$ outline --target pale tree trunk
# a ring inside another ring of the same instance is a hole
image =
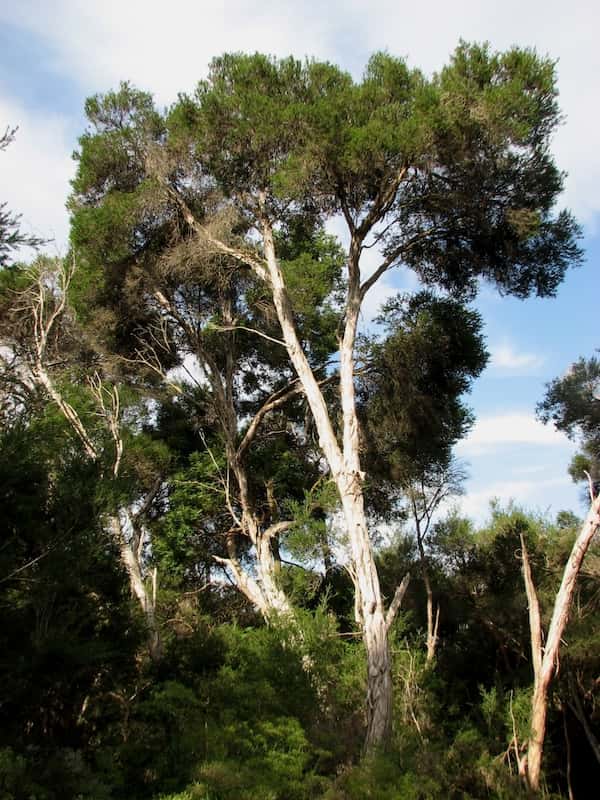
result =
[[[274,555],[272,543],[274,538],[291,526],[290,521],[271,524],[266,530],[262,528],[255,505],[252,501],[244,459],[245,453],[257,433],[260,423],[269,412],[281,406],[294,392],[287,391],[279,392],[264,405],[254,417],[242,442],[236,446],[238,434],[234,392],[235,365],[234,340],[236,327],[233,311],[233,300],[226,289],[220,299],[220,307],[224,323],[224,332],[230,332],[226,343],[224,368],[220,368],[213,356],[204,346],[196,328],[178,312],[175,304],[161,291],[156,291],[155,296],[162,308],[185,335],[190,351],[194,353],[211,386],[213,404],[224,439],[228,470],[233,474],[237,487],[237,497],[233,500],[228,478],[222,480],[226,503],[233,525],[226,538],[228,557],[213,557],[225,568],[236,587],[261,614],[267,624],[277,617],[293,618],[293,610],[289,600],[279,585],[279,560]],[[255,577],[241,564],[237,556],[236,535],[242,535],[250,540],[256,557]],[[215,465],[216,460],[207,446]],[[274,505],[274,497],[269,499]]]
[[[82,444],[88,459],[98,463],[101,455],[77,412],[63,397],[47,369],[48,344],[55,332],[55,327],[66,310],[68,289],[75,269],[75,263],[68,267],[64,261],[52,276],[45,273],[38,274],[34,284],[24,295],[33,323],[33,354],[29,366],[33,383],[42,388],[58,408]],[[154,658],[160,653],[160,641],[154,613],[157,577],[154,572],[152,596],[148,595],[142,576],[141,553],[141,534],[136,529],[136,521],[132,519],[126,510],[122,509],[108,518],[108,526],[119,547],[121,561],[127,572],[132,593],[137,599],[142,609],[150,631],[150,653]],[[115,453],[112,467],[113,479],[118,477],[123,450],[123,442],[120,431],[120,415],[119,394],[117,389],[107,390],[97,374],[87,380],[99,407],[99,413],[104,419],[115,445]],[[131,543],[125,538],[120,514],[129,515],[132,526]],[[53,277],[59,288],[58,296],[50,294],[45,281],[49,277]],[[157,482],[154,488],[142,504],[142,509],[147,509],[161,482]],[[136,519],[141,518],[138,512]]]
[[[108,518],[108,525],[119,547],[121,561],[127,573],[131,591],[138,601],[145,618],[149,633],[149,653],[154,660],[160,658],[161,650],[160,637],[155,617],[155,607],[157,576],[155,571],[153,579],[153,591],[150,595],[145,586],[142,574],[141,551],[136,552],[135,546],[129,543],[124,534],[119,512]],[[83,444],[87,456],[97,462],[100,457],[79,416],[72,406],[64,400],[43,367],[38,366],[33,374],[35,379],[48,393],[65,417]],[[122,450],[122,442],[115,427],[116,453],[113,475],[117,476]],[[133,541],[137,540],[134,530],[132,532]]]
[[[245,532],[253,544],[256,557],[256,577],[252,576],[241,564],[238,558],[234,530],[230,531],[227,537],[228,558],[213,556],[215,561],[225,567],[237,588],[259,612],[267,623],[280,619],[293,620],[293,608],[288,598],[279,585],[278,577],[279,569],[271,547],[271,538],[276,532],[262,531],[253,519],[245,528]],[[282,522],[278,530],[284,530]],[[285,522],[286,527],[290,524]]]
[[[151,590],[147,587],[142,570],[140,552],[141,541],[133,528],[129,540],[125,533],[123,525],[119,512],[109,517],[109,525],[114,538],[119,548],[121,560],[127,573],[132,594],[137,600],[143,613],[148,633],[148,648],[151,658],[156,661],[160,660],[162,653],[162,644],[156,620],[157,569],[152,572]]]
[[[392,679],[391,662],[388,641],[388,632],[379,583],[368,534],[361,486],[356,480],[353,487],[352,483],[340,494],[350,543],[360,606],[360,616],[367,659],[367,730],[365,742],[366,751],[387,742],[391,732],[392,718]]]
[[[531,572],[528,555],[523,537],[521,537],[523,557],[523,572],[528,600],[534,682],[530,721],[530,733],[525,766],[525,775],[530,788],[536,792],[540,790],[540,783],[543,751],[546,729],[549,690],[552,678],[557,670],[560,644],[569,616],[577,579],[586,553],[593,537],[600,526],[600,496],[592,500],[590,509],[574,544],[564,570],[560,587],[556,596],[546,644],[544,648],[539,603]]]
[[[301,346],[295,327],[293,311],[280,267],[276,258],[272,229],[264,218],[262,234],[269,279],[282,332],[289,356],[301,382],[316,425],[320,444],[339,492],[352,555],[352,567],[357,593],[357,614],[360,618],[367,659],[367,729],[365,746],[368,751],[385,744],[390,736],[392,725],[392,676],[388,631],[392,620],[386,621],[379,581],[369,536],[364,504],[363,484],[364,476],[360,469],[358,425],[354,392],[354,344],[361,302],[358,265],[359,245],[353,240],[349,261],[350,281],[344,335],[340,345],[340,388],[343,418],[343,452],[339,445],[333,429],[324,397]]]
[[[427,634],[427,655],[426,659],[427,663],[433,662],[437,646],[440,610],[438,605],[435,611],[435,618],[434,615],[434,608],[433,595],[427,562],[427,557],[425,553],[421,533],[417,525],[417,541],[420,557],[420,562],[421,572],[426,591]]]

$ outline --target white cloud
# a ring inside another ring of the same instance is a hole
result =
[[[600,9],[583,0],[575,0],[567,7],[560,0],[507,0],[502,4],[465,0],[415,5],[387,0],[373,0],[367,12],[363,0],[332,0],[329,4],[266,0],[260,4],[244,0],[231,0],[215,4],[176,0],[167,4],[153,0],[110,0],[98,1],[62,0],[46,3],[35,0],[22,0],[0,6],[0,22],[15,25],[38,37],[44,48],[31,53],[31,61],[45,58],[36,71],[53,75],[53,91],[60,92],[60,76],[79,85],[82,96],[109,89],[125,78],[155,93],[159,105],[175,101],[178,91],[192,91],[213,57],[225,51],[261,51],[277,55],[313,56],[334,61],[358,76],[370,52],[380,48],[407,57],[410,63],[429,72],[443,66],[460,38],[489,41],[500,50],[515,43],[534,46],[558,60],[560,103],[568,122],[557,132],[553,146],[560,167],[569,173],[564,200],[591,227],[600,210],[600,152],[591,133],[600,124],[600,107],[597,103],[600,52],[596,40]],[[3,118],[10,103],[21,126],[21,141],[0,162],[3,197],[24,213],[26,223],[46,235],[55,235],[61,246],[66,242],[67,218],[64,208],[72,166],[69,156],[76,143],[65,134],[64,119],[17,106],[17,101],[6,99],[10,78],[4,82],[0,111]],[[390,281],[378,290],[384,300],[392,293]],[[377,306],[379,299],[375,294],[368,302],[366,317]]]
[[[32,233],[42,238],[55,240],[46,249],[50,251],[63,250],[68,238],[68,218],[64,205],[69,189],[69,181],[74,171],[74,165],[70,157],[71,146],[69,141],[67,120],[59,115],[39,115],[17,103],[0,97],[0,120],[11,127],[19,125],[14,140],[4,152],[0,153],[0,171],[1,201],[6,203],[11,212],[22,214],[21,225],[23,232]]]
[[[491,367],[497,369],[505,371],[510,371],[529,372],[537,370],[544,362],[544,358],[538,354],[523,352],[518,352],[510,342],[505,341],[490,348],[491,356]]]
[[[508,413],[485,416],[478,418],[466,439],[462,440],[457,446],[457,451],[461,456],[480,455],[503,446],[514,445],[572,446],[565,435],[557,431],[551,426],[544,425],[530,414],[517,412]]]
[[[497,499],[503,507],[511,501],[528,509],[533,510],[549,511],[555,513],[565,507],[572,507],[575,503],[574,495],[576,491],[566,476],[536,480],[503,480],[492,482],[485,488],[467,492],[464,496],[457,499],[454,503],[464,515],[475,520],[479,524],[483,523],[489,515],[491,501]]]
[[[332,52],[331,42],[336,32],[336,17],[325,14],[307,14],[304,5],[265,0],[259,4],[245,0],[216,3],[176,0],[166,3],[155,0],[107,0],[83,3],[78,0],[56,0],[52,3],[41,3],[37,0],[22,0],[0,10],[0,18],[26,28],[49,43],[54,52],[52,67],[75,77],[94,91],[113,88],[120,80],[129,80],[154,92],[158,102],[166,104],[176,100],[178,91],[192,91],[198,80],[205,76],[209,61],[223,52],[258,51],[280,56],[309,54],[324,57]]]
[[[46,3],[35,0],[23,0],[0,7],[0,22],[18,25],[43,41],[47,60],[42,69],[80,84],[83,95],[113,87],[124,78],[153,91],[161,105],[174,101],[179,90],[190,91],[205,73],[211,58],[225,51],[261,51],[277,55],[313,56],[331,60],[358,74],[370,52],[380,48],[407,57],[410,63],[428,72],[441,68],[460,39],[489,40],[494,48],[503,49],[515,43],[534,47],[558,60],[560,103],[568,122],[556,133],[554,148],[560,167],[569,173],[564,201],[590,226],[600,210],[600,153],[590,132],[598,129],[600,110],[597,100],[600,57],[596,33],[600,19],[600,8],[584,0],[574,0],[567,7],[562,0],[505,0],[503,4],[468,0],[413,5],[389,0],[373,0],[367,11],[363,0],[333,0],[326,4],[310,2],[230,0],[215,4],[178,0],[166,4],[157,0],[109,0],[99,1],[62,0]],[[48,151],[50,131],[45,124],[39,128],[39,150]],[[49,179],[39,174],[38,186]],[[72,141],[65,149],[65,158],[73,146]]]

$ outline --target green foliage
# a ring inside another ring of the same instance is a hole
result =
[[[359,413],[363,416],[368,450],[366,459],[370,473],[401,485],[435,465],[446,466],[449,462],[453,445],[466,434],[472,422],[472,416],[461,397],[485,367],[487,356],[481,332],[482,321],[477,313],[458,302],[424,291],[407,297],[399,297],[385,305],[378,320],[384,327],[386,338],[364,342],[365,375],[359,378]]]
[[[181,580],[187,571],[193,571],[199,563],[212,561],[211,552],[215,553],[221,549],[216,541],[212,543],[203,535],[205,528],[209,529],[214,523],[214,519],[222,513],[223,499],[217,478],[226,467],[222,451],[211,450],[212,455],[207,452],[195,452],[190,455],[187,465],[174,474],[170,479],[169,508],[156,530],[154,540],[154,559],[161,568],[161,572],[171,581]]]
[[[547,384],[545,397],[537,406],[537,414],[544,423],[552,422],[557,429],[564,432],[571,438],[580,440],[581,451],[574,456],[569,469],[573,481],[588,481],[587,472],[593,482],[600,480],[600,403],[598,399],[600,386],[600,359],[593,357],[587,360],[582,358],[570,366],[566,375]]]

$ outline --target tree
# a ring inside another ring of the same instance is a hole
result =
[[[140,457],[139,443],[142,437],[129,437],[122,418],[121,395],[117,386],[100,375],[101,364],[97,362],[90,368],[92,355],[78,336],[79,332],[68,304],[68,292],[76,265],[40,256],[31,268],[11,267],[2,295],[3,309],[0,331],[2,345],[11,353],[10,359],[3,359],[4,383],[22,385],[29,392],[37,390],[54,404],[66,421],[87,458],[97,467],[99,484],[105,488],[106,527],[110,536],[119,548],[121,562],[128,576],[132,594],[137,600],[145,617],[149,633],[149,650],[152,658],[159,658],[161,651],[159,631],[155,616],[157,575],[155,569],[149,589],[145,569],[148,532],[146,518],[161,489],[162,479],[159,466],[147,462],[165,460],[165,455],[159,451]],[[84,379],[84,413],[80,413],[66,395],[60,381],[68,366]],[[125,443],[128,439],[129,452],[129,480],[122,481]],[[90,424],[90,405],[100,425]],[[130,463],[137,458],[142,466]],[[154,473],[149,480],[147,472]]]
[[[522,540],[523,573],[528,601],[534,683],[530,722],[530,739],[522,770],[533,791],[539,791],[546,726],[549,687],[558,667],[559,651],[564,631],[570,615],[577,582],[585,556],[594,536],[600,527],[600,497],[591,474],[587,473],[589,484],[590,508],[576,538],[563,571],[561,583],[554,599],[552,614],[546,638],[543,633],[539,601],[532,575],[526,546]],[[586,466],[593,470],[597,469],[599,425],[598,407],[600,403],[597,397],[599,365],[596,358],[586,362],[582,359],[574,365],[566,376],[549,383],[545,399],[537,407],[543,422],[552,419],[556,427],[572,436],[576,432],[583,434]]]
[[[523,49],[494,55],[487,47],[460,45],[448,66],[430,80],[386,53],[373,56],[360,83],[331,64],[270,59],[264,56],[226,55],[215,60],[193,98],[183,97],[172,110],[145,158],[146,172],[142,181],[128,171],[143,131],[138,127],[121,159],[124,182],[130,180],[131,191],[112,195],[111,176],[85,194],[77,178],[74,205],[84,226],[87,209],[118,207],[126,214],[136,193],[151,186],[154,197],[147,220],[176,214],[181,227],[202,251],[241,265],[271,298],[282,342],[312,416],[322,454],[338,492],[350,544],[356,594],[367,657],[367,749],[385,743],[392,724],[392,686],[388,634],[396,604],[386,613],[374,559],[366,514],[356,397],[354,351],[362,301],[375,282],[391,267],[411,268],[424,283],[464,298],[473,296],[482,278],[519,297],[554,295],[567,267],[580,261],[577,225],[568,213],[552,214],[563,180],[549,153],[548,140],[559,121],[553,63]],[[302,316],[296,307],[293,286],[303,284],[303,262],[286,272],[281,258],[280,235],[299,222],[321,225],[339,214],[345,222],[349,236],[343,286],[342,317],[337,330],[338,396],[331,405],[302,330]],[[366,248],[378,246],[382,261],[370,275],[361,273],[361,258]],[[82,177],[99,152],[79,164]],[[90,229],[101,216],[89,213]],[[138,263],[146,257],[143,248],[137,254]]]
[[[588,359],[581,358],[571,366],[565,375],[547,384],[545,397],[537,406],[538,417],[546,424],[551,421],[555,427],[573,439],[579,439],[582,451],[574,457],[569,471],[574,481],[591,480],[594,484],[600,480],[600,360],[594,356]]]
[[[304,436],[300,383],[295,379],[278,335],[272,301],[253,274],[228,253],[211,253],[182,223],[178,205],[166,201],[154,172],[173,168],[183,175],[188,166],[180,150],[171,153],[165,143],[166,127],[149,96],[123,84],[119,91],[89,100],[86,109],[91,128],[81,139],[78,174],[74,183],[72,241],[87,265],[73,296],[106,350],[115,356],[125,378],[155,394],[157,380],[181,397],[194,412],[214,486],[225,512],[206,519],[205,528],[219,544],[213,557],[266,620],[292,612],[279,580],[278,538],[294,524],[285,514],[287,502],[302,499],[302,492],[319,478],[319,459],[310,437]],[[291,275],[300,261],[305,281],[297,283],[294,294],[302,317],[302,335],[311,342],[311,362],[327,383],[325,368],[338,316],[328,298],[344,263],[336,243],[309,221],[301,221],[280,234],[281,251]],[[193,181],[185,190],[186,203],[225,236],[231,220],[219,218],[220,194]],[[285,464],[281,456],[282,444],[287,454]],[[241,235],[248,228],[240,222]]]

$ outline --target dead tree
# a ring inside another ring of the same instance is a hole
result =
[[[600,526],[600,496],[595,496],[590,486],[591,503],[589,511],[576,539],[564,569],[561,583],[555,598],[551,619],[544,645],[539,599],[534,583],[528,554],[523,536],[521,536],[523,573],[528,603],[531,646],[534,682],[530,716],[530,731],[526,754],[521,761],[519,771],[533,792],[539,792],[543,751],[546,729],[549,690],[552,679],[559,668],[559,650],[562,637],[569,617],[577,580],[586,553],[595,534]]]

